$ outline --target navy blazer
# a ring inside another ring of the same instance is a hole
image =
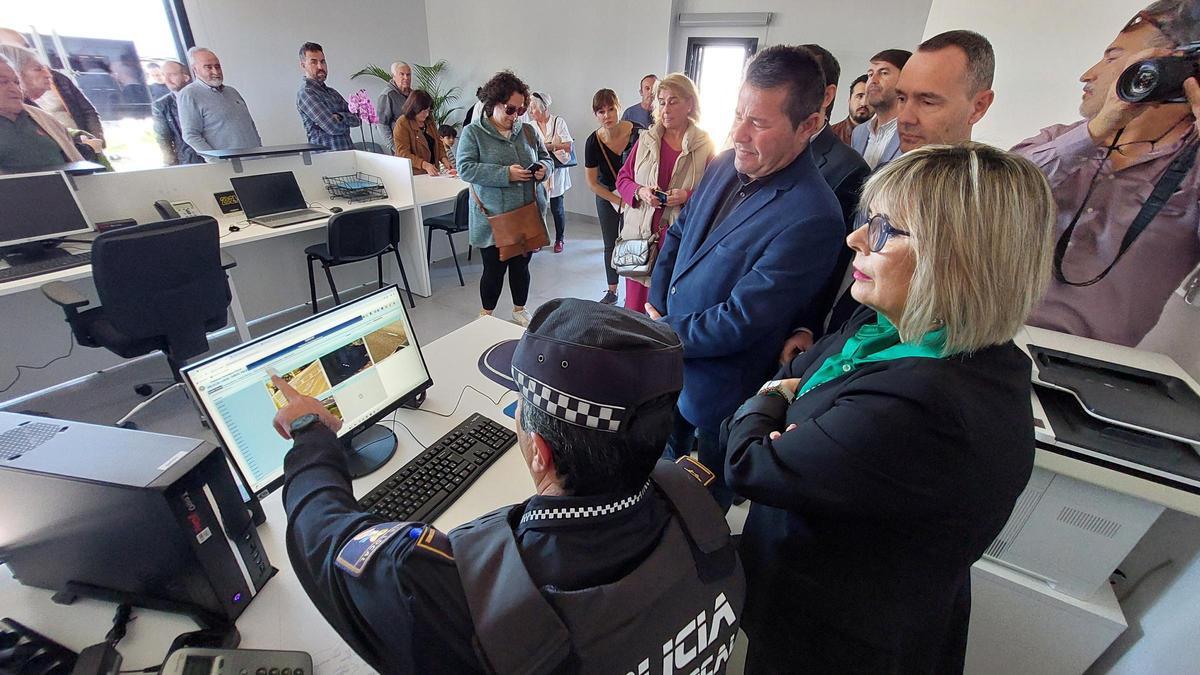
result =
[[[860,156],[864,156],[869,139],[870,129],[873,123],[873,119],[858,126],[852,131],[851,146]],[[902,154],[900,150],[900,136],[897,130],[885,147],[878,164],[875,168],[876,170]]]
[[[685,384],[677,405],[685,418],[696,427],[715,434],[722,422],[777,369],[780,347],[795,326],[818,325],[830,307],[821,305],[822,292],[835,274],[845,233],[840,204],[814,163],[811,150],[807,148],[790,165],[763,179],[765,184],[704,235],[736,175],[732,150],[715,157],[681,214],[666,232],[653,272],[648,299],[681,338],[685,360]]]
[[[747,672],[844,673],[962,673],[970,608],[970,569],[1003,528],[1033,469],[1034,441],[1029,358],[1011,342],[945,358],[904,358],[870,363],[810,390],[791,404],[775,396],[753,395],[725,424],[720,439],[727,458],[726,479],[730,487],[753,502],[743,530],[740,548],[749,588],[743,626],[750,639]],[[837,355],[859,328],[878,316],[864,306],[839,333],[827,336],[776,374],[776,378],[811,378],[829,356]],[[773,441],[768,434],[797,425]]]

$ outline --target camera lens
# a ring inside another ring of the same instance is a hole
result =
[[[1149,62],[1140,66],[1131,80],[1128,88],[1129,92],[1137,96],[1144,96],[1155,89],[1159,82],[1160,78],[1158,68]]]

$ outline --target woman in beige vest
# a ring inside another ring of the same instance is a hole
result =
[[[714,154],[714,145],[708,134],[695,125],[699,115],[698,95],[694,83],[682,73],[672,73],[657,83],[655,95],[654,125],[643,133],[632,151],[631,157],[621,169],[617,178],[617,191],[631,208],[625,214],[621,235],[622,239],[645,239],[656,235],[656,246],[661,246],[663,232],[672,224],[701,178],[708,163]],[[643,313],[648,294],[650,276],[627,278],[625,307]]]

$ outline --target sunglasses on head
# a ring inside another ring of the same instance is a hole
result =
[[[504,111],[506,115],[511,116],[515,115],[520,116],[525,114],[528,109],[524,106],[519,107],[505,104]]]

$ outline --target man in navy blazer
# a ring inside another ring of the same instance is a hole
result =
[[[666,454],[671,457],[689,453],[695,443],[701,462],[714,469],[717,479],[711,487],[719,503],[727,509],[733,498],[723,481],[724,456],[718,441],[719,425],[777,369],[779,348],[793,327],[821,319],[829,308],[821,305],[822,291],[834,275],[846,232],[839,202],[814,163],[808,140],[822,127],[823,76],[814,55],[800,47],[777,45],[760,52],[747,67],[731,132],[734,148],[715,158],[675,223],[668,229],[653,272],[647,312],[671,326],[682,339],[685,361],[685,384],[678,403],[676,426]]]

